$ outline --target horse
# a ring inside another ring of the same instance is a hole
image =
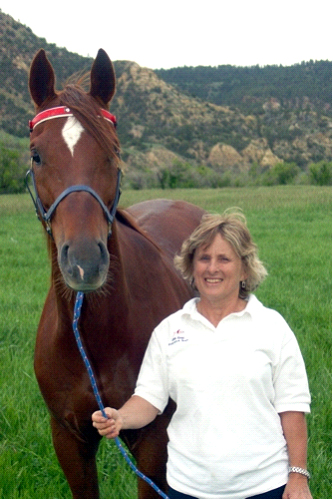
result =
[[[118,207],[121,173],[120,146],[116,131],[116,119],[108,110],[116,85],[113,64],[104,50],[100,49],[91,67],[89,92],[78,82],[66,85],[61,91],[55,90],[55,72],[42,48],[32,60],[29,76],[29,88],[36,114],[30,123],[31,179],[28,183],[39,218],[44,226],[50,258],[51,280],[39,323],[35,345],[34,368],[40,390],[50,413],[52,439],[56,454],[74,498],[99,498],[96,458],[100,437],[92,425],[91,414],[98,408],[85,366],[76,344],[72,329],[73,309],[77,292],[84,292],[84,298],[79,326],[86,352],[94,371],[103,404],[118,408],[133,394],[137,376],[148,341],[155,326],[164,318],[178,309],[193,296],[193,292],[173,267],[173,257],[179,251],[182,242],[198,225],[204,212],[201,208],[182,201],[159,200],[145,201],[123,210]],[[138,469],[166,491],[167,426],[174,410],[174,403],[170,400],[165,412],[144,429],[121,432],[121,437],[136,460]],[[138,479],[138,498],[156,498],[156,493],[147,483]]]

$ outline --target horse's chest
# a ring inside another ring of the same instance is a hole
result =
[[[59,418],[68,420],[68,415],[79,413],[89,415],[98,408],[86,367],[75,342],[52,342],[52,336],[44,336],[44,340],[37,343],[35,354],[35,372],[43,396],[51,412]],[[140,359],[135,361],[129,352],[123,352],[106,345],[100,345],[100,360],[97,355],[89,357],[96,379],[98,388],[104,405],[109,406],[119,407],[132,395],[140,363]],[[72,331],[67,334],[73,335]]]

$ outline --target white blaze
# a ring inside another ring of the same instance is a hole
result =
[[[62,131],[62,135],[73,157],[74,151],[75,146],[79,140],[81,135],[84,130],[82,126],[78,120],[74,117],[68,117]]]

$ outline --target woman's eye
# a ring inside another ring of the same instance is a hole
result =
[[[204,261],[208,261],[209,260],[209,256],[205,255],[201,255],[203,256],[200,256],[199,260]]]
[[[41,165],[41,159],[39,154],[35,151],[34,150],[31,154],[31,157],[35,164],[37,165]]]

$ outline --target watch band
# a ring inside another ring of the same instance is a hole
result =
[[[307,470],[300,467],[298,467],[292,466],[294,467],[289,467],[288,472],[288,473],[292,473],[292,472],[301,474],[305,476],[309,479],[311,478],[310,474]]]

